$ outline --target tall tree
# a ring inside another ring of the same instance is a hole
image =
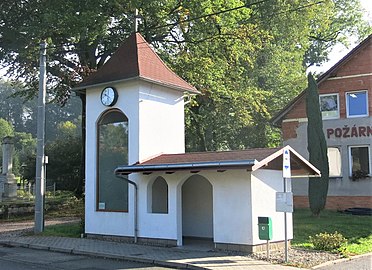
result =
[[[47,143],[45,151],[49,158],[49,162],[47,166],[47,171],[48,181],[52,181],[56,183],[58,189],[75,191],[80,188],[80,169],[81,153],[80,149],[81,141],[81,135],[78,127],[75,123],[68,121],[59,123],[57,128],[59,132],[57,137],[54,141]]]
[[[23,179],[27,179],[29,180],[34,179],[35,169],[35,165],[29,167],[30,162],[34,162],[36,157],[36,139],[31,136],[33,135],[29,133],[19,132],[14,132],[14,149],[15,151],[14,156],[13,169],[13,173],[18,176],[19,174]],[[29,175],[34,175],[31,179]]]
[[[12,126],[9,122],[4,119],[0,118],[0,143],[1,143],[3,138],[7,136],[13,136],[14,134],[14,130]]]
[[[310,208],[314,216],[319,216],[320,213],[325,207],[328,190],[329,180],[329,169],[327,151],[327,145],[323,130],[323,124],[320,109],[318,88],[317,83],[310,72],[308,75],[308,84],[306,100],[306,111],[308,120],[307,131],[308,144],[307,148],[309,153],[309,160],[314,166],[320,170],[321,174],[321,178],[309,178],[308,195]]]
[[[8,68],[9,73],[22,78],[27,86],[26,96],[34,96],[37,91],[38,42],[45,38],[48,43],[48,80],[49,98],[64,104],[69,97],[71,87],[102,66],[120,44],[132,32],[134,8],[139,8],[141,16],[140,32],[178,74],[196,86],[203,94],[190,102],[186,111],[187,137],[187,150],[209,150],[232,149],[271,145],[279,142],[268,125],[271,113],[282,107],[306,85],[305,70],[307,63],[317,63],[322,60],[315,52],[324,51],[321,45],[325,42],[330,46],[361,25],[361,10],[357,0],[326,0],[322,1],[278,0],[249,1],[235,0],[189,0],[162,0],[156,1],[134,0],[40,0],[17,1],[3,0],[0,4],[0,58]],[[339,33],[330,35],[328,40],[324,38],[326,33]]]
[[[0,81],[0,117],[8,121],[14,128],[15,132],[23,132],[30,133],[36,137],[37,106],[37,102],[36,98],[26,100],[19,95],[26,90],[21,84],[13,85],[10,82]],[[49,102],[46,106],[46,137],[48,141],[52,141],[57,137],[58,125],[60,122],[67,121],[73,121],[78,118],[81,112],[81,105],[77,97],[73,96],[62,107],[55,103]]]

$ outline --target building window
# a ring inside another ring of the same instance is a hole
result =
[[[346,93],[346,105],[347,117],[351,118],[354,117],[359,117],[368,116],[368,100],[367,91],[356,91],[354,92],[350,92]]]
[[[342,173],[341,168],[341,153],[339,148],[335,147],[329,147],[327,150],[329,165],[329,176],[332,177],[340,177]]]
[[[327,94],[325,95],[320,95],[319,97],[320,107],[323,119],[334,119],[339,118],[339,95],[337,94]]]
[[[128,211],[128,183],[125,181],[118,178],[114,175],[114,169],[120,165],[128,165],[128,119],[123,113],[117,110],[111,110],[102,115],[98,123],[98,128],[97,132],[98,136],[98,149],[97,196],[97,210],[102,211]]]
[[[371,174],[371,158],[369,146],[350,146],[349,149],[350,171],[350,175],[354,181],[355,180],[360,178],[364,178]]]
[[[152,184],[151,189],[151,213],[168,213],[168,187],[167,183],[164,178],[158,176]]]

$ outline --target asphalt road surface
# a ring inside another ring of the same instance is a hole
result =
[[[0,270],[23,270],[27,269],[54,270],[64,269],[75,270],[114,270],[125,269],[148,270],[169,270],[169,268],[160,267],[133,262],[118,260],[107,259],[76,255],[54,252],[30,249],[24,248],[0,246]]]
[[[355,258],[349,261],[344,261],[340,263],[333,264],[322,267],[317,268],[317,270],[371,270],[372,268],[372,255],[367,255],[369,256],[364,256],[357,258]]]

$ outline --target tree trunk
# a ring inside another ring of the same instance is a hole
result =
[[[80,94],[79,96],[81,100],[82,104],[82,118],[81,122],[82,134],[81,141],[82,139],[81,154],[81,160],[79,172],[79,179],[75,190],[75,194],[77,198],[79,198],[83,197],[85,181],[85,150],[86,130],[86,95],[84,94]]]

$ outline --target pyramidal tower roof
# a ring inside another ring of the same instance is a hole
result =
[[[89,76],[74,88],[74,90],[79,90],[110,83],[134,79],[140,79],[158,84],[182,91],[186,91],[195,93],[199,93],[196,89],[176,74],[169,68],[166,65],[139,33],[134,33],[124,42],[104,65],[96,72]]]

